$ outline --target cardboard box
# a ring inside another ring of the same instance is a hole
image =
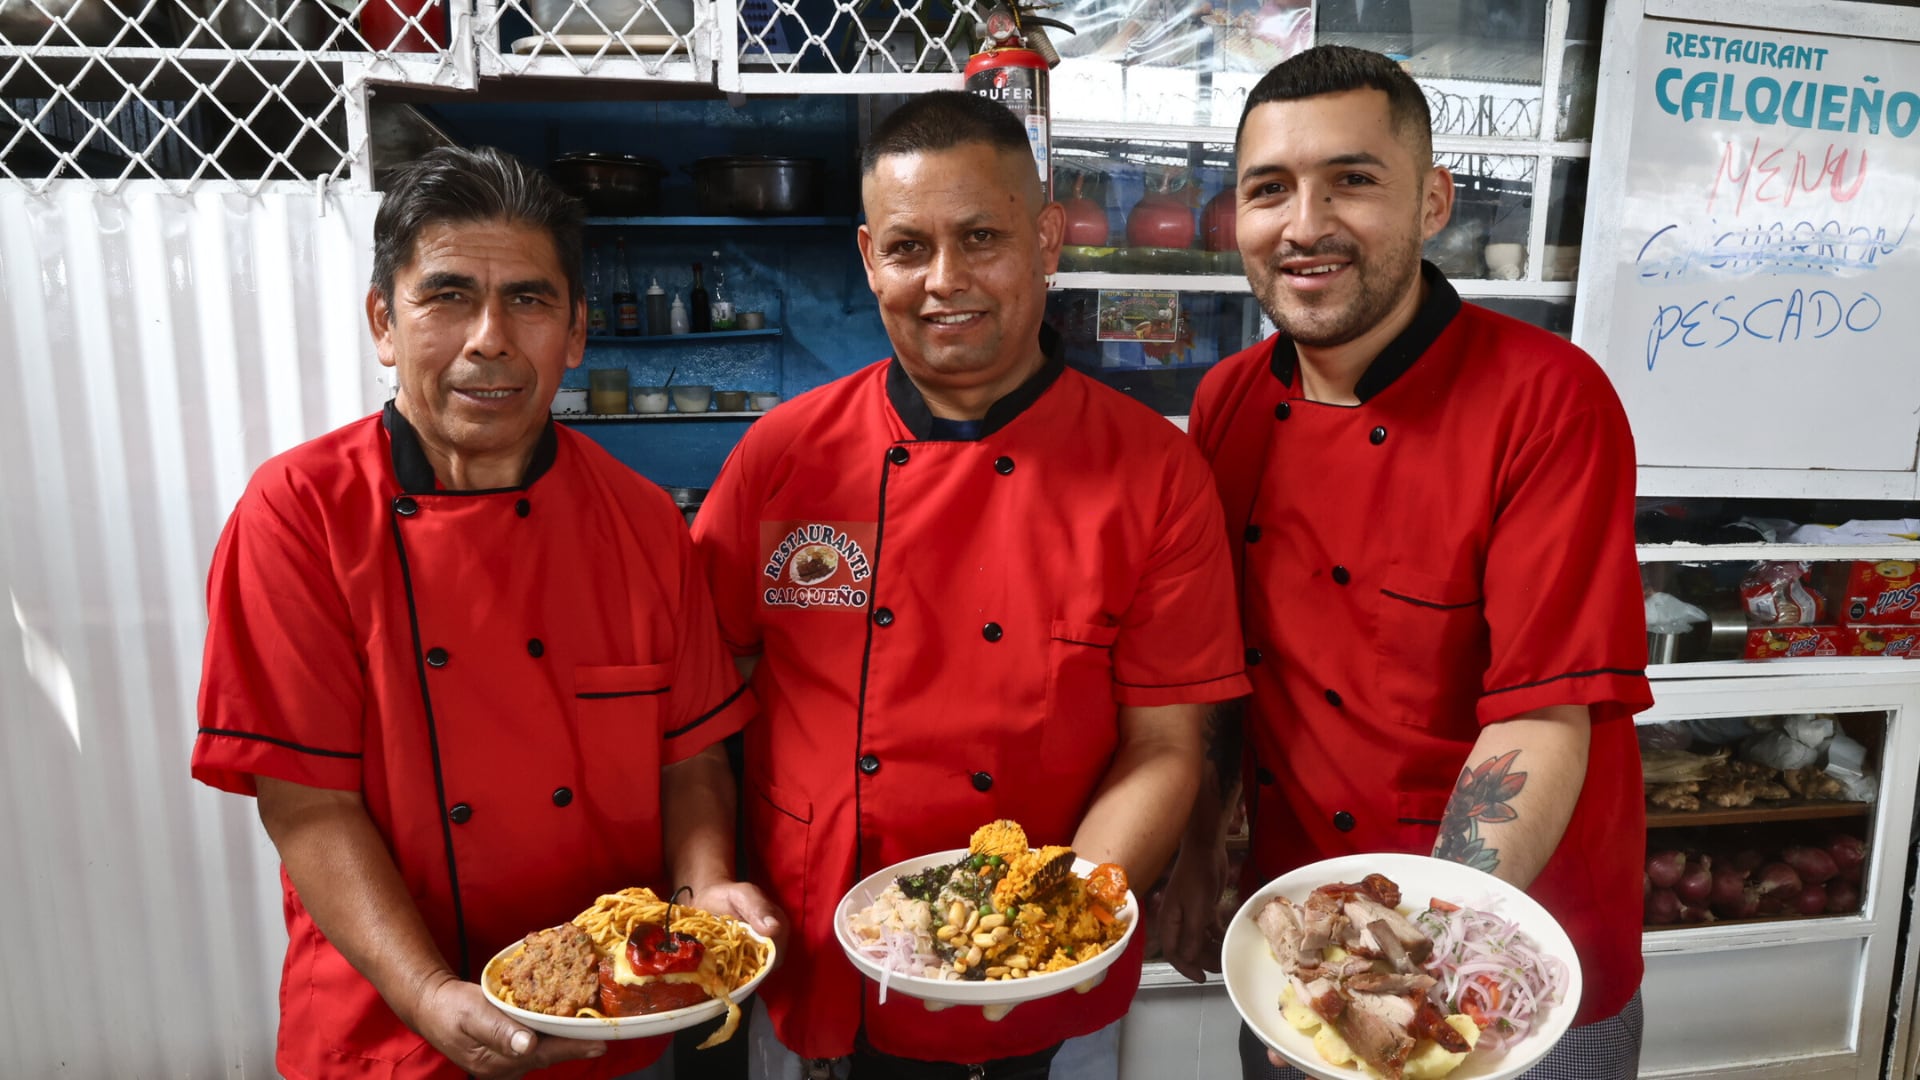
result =
[[[1851,563],[1844,589],[1839,592],[1831,606],[1840,622],[1851,625],[1907,625],[1920,623],[1920,566],[1916,560],[1860,561]]]
[[[1842,651],[1841,644],[1847,635],[1847,628],[1832,626],[1781,626],[1777,627],[1753,627],[1749,629],[1743,657],[1752,660],[1763,660],[1813,656],[1830,657],[1850,654]]]
[[[1920,656],[1920,626],[1908,625],[1888,625],[1852,628],[1851,632],[1854,637],[1853,650],[1849,655],[1864,656],[1913,657]]]
[[[1920,625],[1873,626],[1861,627],[1819,625],[1814,626],[1754,627],[1749,630],[1743,657],[1747,659],[1777,659],[1817,656],[1822,657],[1851,656],[1920,657]]]

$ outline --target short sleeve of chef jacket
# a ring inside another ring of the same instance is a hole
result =
[[[1134,508],[1154,515],[1153,542],[1132,602],[1123,615],[1113,654],[1115,699],[1123,706],[1146,707],[1224,701],[1250,693],[1223,512],[1216,489],[1203,459],[1186,438],[1178,438],[1164,457],[1164,479],[1158,484],[1125,485],[1129,497],[1151,500],[1151,505]]]
[[[1490,634],[1490,660],[1476,714],[1480,724],[1493,723],[1554,705],[1587,705],[1596,721],[1637,711],[1651,703],[1645,676],[1644,601],[1632,534],[1635,461],[1628,421],[1610,386],[1592,364],[1577,396],[1532,435],[1508,459],[1487,550],[1484,576],[1485,616]]]
[[[327,557],[323,519],[314,496],[272,464],[256,475],[233,512],[216,546],[208,583],[208,626],[198,711],[202,735],[194,745],[193,776],[220,789],[253,796],[256,774],[323,789],[361,789],[363,727],[367,675],[358,657],[349,609]]]

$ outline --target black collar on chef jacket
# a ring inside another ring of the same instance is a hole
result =
[[[551,418],[546,423],[520,484],[515,487],[483,490],[449,491],[439,487],[433,470],[413,426],[398,410],[394,401],[390,400],[383,409],[383,425],[389,433],[393,468],[404,493],[411,494],[481,495],[528,488],[551,468],[557,455],[557,438]]]
[[[1065,368],[1063,338],[1051,327],[1042,323],[1038,341],[1045,357],[1042,367],[1020,385],[990,406],[975,438],[983,438],[1001,429],[1031,406],[1057,379]],[[917,441],[928,441],[934,438],[934,419],[921,392],[908,375],[898,360],[890,361],[887,376],[887,395],[894,409]]]
[[[1363,403],[1384,390],[1404,374],[1437,339],[1461,309],[1461,300],[1456,290],[1433,263],[1423,260],[1420,268],[1428,292],[1411,323],[1394,339],[1386,345],[1362,375],[1355,387],[1356,397]],[[1270,360],[1271,371],[1285,386],[1292,387],[1297,355],[1292,340],[1283,335],[1275,339]]]

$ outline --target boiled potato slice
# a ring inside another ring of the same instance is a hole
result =
[[[1313,1040],[1316,1049],[1323,1059],[1333,1065],[1346,1065],[1354,1061],[1348,1042],[1330,1025],[1323,1024],[1315,1035]]]
[[[1311,1033],[1324,1022],[1308,1005],[1298,1002],[1291,982],[1283,988],[1281,999],[1281,1010],[1283,1017],[1291,1026],[1304,1033]]]
[[[1465,1059],[1465,1054],[1446,1051],[1435,1042],[1422,1040],[1406,1064],[1404,1074],[1405,1080],[1439,1080],[1453,1071]],[[1463,1036],[1471,1047],[1476,1041],[1481,1031],[1470,1018],[1460,1013],[1445,1018],[1446,1022]]]

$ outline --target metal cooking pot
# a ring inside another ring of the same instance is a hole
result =
[[[687,169],[694,178],[700,212],[716,216],[801,215],[820,212],[822,161],[814,159],[748,155],[700,158]]]
[[[589,214],[597,216],[640,216],[657,212],[660,200],[660,185],[668,170],[654,159],[629,155],[606,153],[578,153],[556,158],[548,170],[560,187],[583,202]]]

